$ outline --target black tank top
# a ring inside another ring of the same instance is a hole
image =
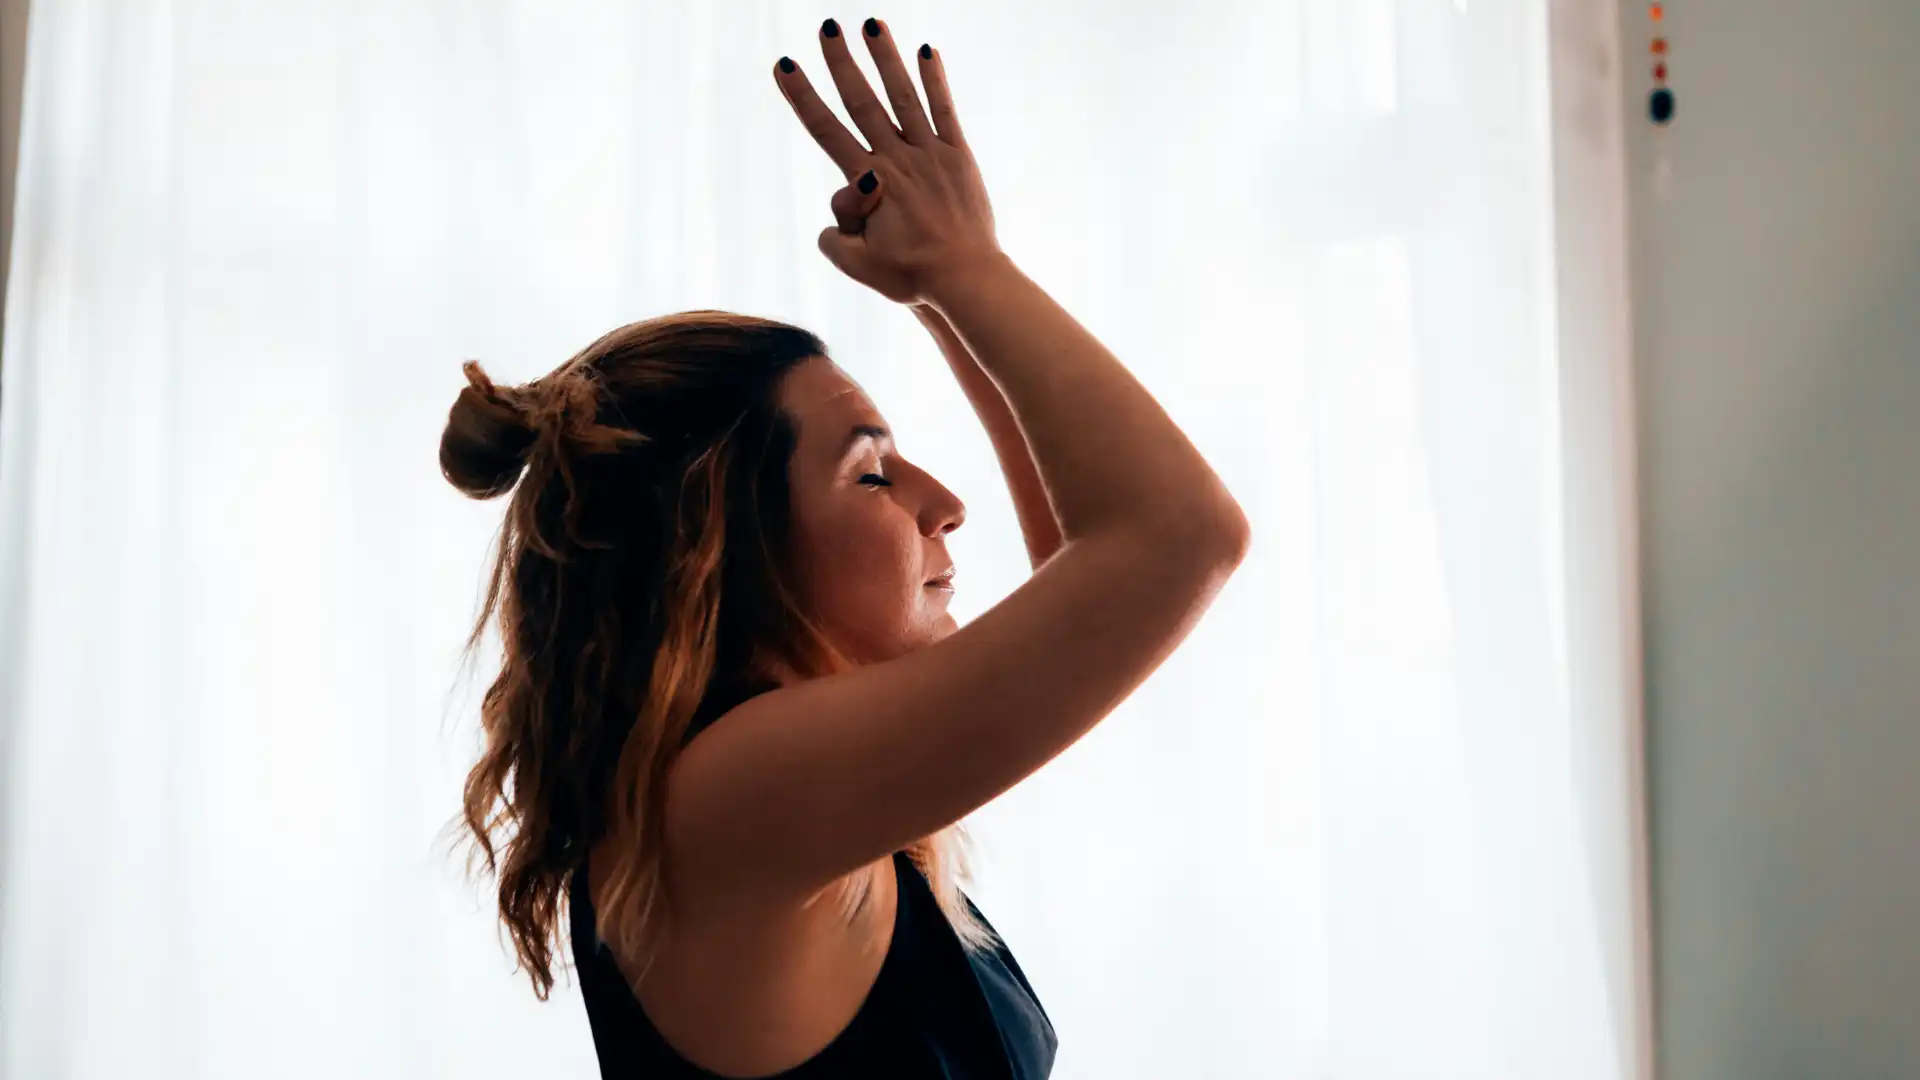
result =
[[[967,950],[941,911],[926,880],[911,859],[902,853],[893,856],[899,902],[888,953],[865,1001],[847,1027],[817,1056],[777,1076],[786,1080],[866,1080],[1042,1080],[1050,1073],[1057,1046],[1055,1031],[1015,959],[996,936],[993,946]],[[609,951],[599,939],[584,866],[572,876],[570,902],[573,952],[603,1078],[616,1080],[714,1080],[717,1076],[681,1058],[650,1023]],[[987,921],[969,899],[968,906],[984,925]]]

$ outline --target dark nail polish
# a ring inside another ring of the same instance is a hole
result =
[[[779,68],[784,73],[792,73],[796,66],[790,57],[782,57],[779,62]]]
[[[877,185],[877,178],[873,170],[869,170],[860,177],[857,184],[858,189],[861,194],[871,194]]]
[[[867,36],[872,37],[878,37],[880,33],[880,26],[876,18],[869,17],[864,24],[864,30]]]
[[[831,18],[827,18],[822,25],[822,33],[827,37],[831,38],[838,37],[840,32],[837,22]]]
[[[919,54],[922,59],[932,59],[932,50],[929,44],[924,44],[920,47]]]

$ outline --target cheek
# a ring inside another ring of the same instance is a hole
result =
[[[917,571],[914,527],[899,510],[876,499],[868,506],[857,506],[843,518],[838,556],[843,582],[853,591],[876,602],[885,597],[897,604]]]
[[[893,632],[912,619],[916,606],[925,603],[920,591],[917,530],[901,511],[873,498],[867,506],[854,499],[809,536],[811,599],[822,616],[846,630],[881,634]]]

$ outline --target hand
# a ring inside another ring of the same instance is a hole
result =
[[[835,192],[830,201],[830,209],[836,219],[836,227],[842,234],[857,235],[864,232],[866,219],[882,202],[877,185],[869,193],[862,193],[856,184],[850,184]],[[944,318],[931,303],[921,302],[908,304],[909,309],[924,326],[946,345],[947,337],[953,333]],[[958,341],[956,334],[952,339]]]
[[[978,168],[960,130],[938,54],[924,47],[919,61],[931,122],[884,24],[870,19],[863,34],[899,122],[897,128],[852,58],[844,33],[831,20],[822,27],[821,42],[826,62],[848,112],[868,143],[863,147],[817,95],[796,63],[790,72],[776,64],[775,79],[805,127],[852,183],[834,200],[838,224],[822,230],[818,242],[823,253],[849,276],[900,303],[922,303],[934,279],[972,261],[1000,255],[990,205]],[[842,202],[867,209],[861,231],[847,232]],[[874,173],[870,192],[858,191],[868,172]]]
[[[833,213],[838,231],[849,236],[862,234],[865,230],[866,220],[883,201],[876,182],[871,192],[862,193],[855,182],[837,190],[830,200],[830,209]]]

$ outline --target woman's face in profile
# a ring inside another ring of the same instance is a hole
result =
[[[875,663],[904,654],[943,638],[957,627],[947,608],[953,593],[948,583],[929,583],[952,566],[944,538],[964,522],[965,506],[957,496],[898,454],[884,419],[859,385],[827,358],[812,357],[788,373],[781,388],[781,404],[797,428],[797,442],[789,469],[797,586],[807,610],[820,620],[833,640],[862,663]]]

